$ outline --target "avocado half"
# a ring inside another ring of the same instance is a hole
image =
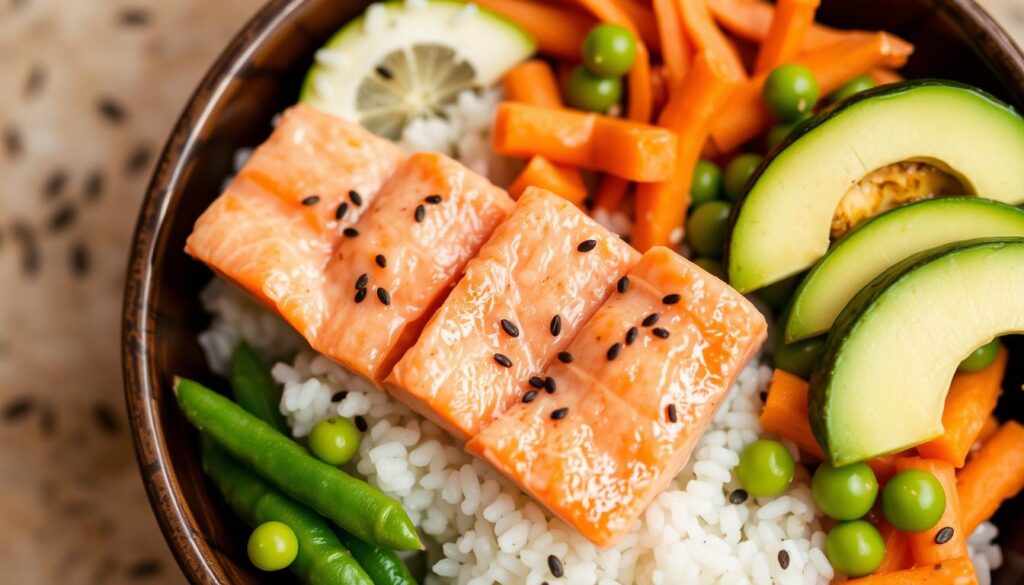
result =
[[[943,434],[942,412],[948,387],[960,362],[978,347],[1001,335],[1024,332],[1024,238],[976,239],[950,244],[907,258],[871,282],[843,309],[827,339],[820,364],[810,377],[809,418],[815,436],[835,466],[845,465],[915,446]]]
[[[798,127],[784,144],[758,169],[734,210],[727,239],[726,262],[730,283],[743,293],[753,291],[808,269],[829,250],[831,218],[844,194],[866,174],[890,164],[908,160],[925,161],[957,177],[970,195],[977,195],[1016,206],[1024,201],[1024,120],[1011,107],[977,88],[942,80],[917,80],[869,90],[834,105]]]

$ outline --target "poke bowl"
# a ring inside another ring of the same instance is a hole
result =
[[[970,0],[778,0],[585,0],[552,4],[526,0],[408,0],[387,3],[277,0],[267,3],[233,40],[198,87],[164,149],[136,226],[125,295],[122,347],[126,398],[141,472],[159,524],[186,577],[193,583],[829,583],[1018,583],[1024,580],[1024,427],[1024,308],[1024,175],[1024,54],[984,11]]]

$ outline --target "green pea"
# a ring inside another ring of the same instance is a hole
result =
[[[882,509],[886,518],[893,527],[910,532],[920,532],[934,527],[940,520],[945,510],[946,500],[945,493],[942,485],[929,471],[911,469],[896,474],[887,483],[882,493]]]
[[[696,208],[687,220],[686,233],[686,239],[693,251],[700,255],[717,259],[722,256],[729,217],[731,213],[731,207],[729,203],[718,200],[714,200],[705,203]]]
[[[619,102],[622,94],[622,87],[621,80],[616,77],[608,78],[598,76],[582,66],[578,66],[572,70],[566,84],[566,99],[569,105],[580,110],[604,113],[613,105]]]
[[[816,79],[812,71],[803,66],[795,64],[785,64],[774,69],[766,78],[763,90],[763,101],[771,112],[782,121],[794,121],[813,110],[820,96],[820,90]]]
[[[779,310],[786,306],[793,292],[800,280],[800,275],[795,275],[764,287],[757,291],[757,295],[765,302],[774,309]]]
[[[877,497],[879,488],[877,480],[871,468],[863,462],[836,468],[826,461],[818,467],[814,474],[812,482],[812,492],[817,506],[827,515],[838,520],[852,520],[860,518],[869,512]]]
[[[768,132],[766,138],[766,147],[769,152],[773,150],[780,145],[792,134],[794,130],[810,117],[810,115],[805,115],[794,121],[788,122],[781,122],[774,125]]]
[[[587,68],[596,75],[604,77],[620,77],[629,71],[636,58],[637,46],[636,41],[632,33],[624,27],[612,24],[600,24],[591,29],[586,36],[582,44],[581,50],[583,61]]]
[[[270,521],[262,524],[253,531],[249,539],[247,549],[250,560],[254,566],[263,571],[276,571],[286,568],[292,564],[298,553],[298,543],[294,531],[287,525],[278,521]]]
[[[341,465],[349,461],[358,451],[360,440],[360,432],[350,420],[340,417],[328,417],[317,422],[310,432],[308,439],[309,448],[318,459],[332,465]]]
[[[691,196],[691,202],[693,206],[697,206],[701,204],[718,198],[722,191],[723,178],[722,173],[718,166],[711,162],[706,160],[699,160],[695,168],[690,190]]]
[[[726,279],[725,269],[722,263],[718,260],[705,257],[701,257],[694,260],[695,264],[704,270],[722,280]]]
[[[761,163],[763,159],[759,154],[748,153],[735,156],[726,167],[724,174],[724,188],[726,197],[730,200],[737,201],[743,193],[748,182]]]
[[[737,469],[737,476],[742,487],[749,493],[755,496],[776,496],[782,494],[790,484],[794,476],[795,468],[793,457],[787,448],[779,442],[770,440],[758,440],[747,446],[740,455],[740,460]]]
[[[829,533],[826,540],[826,553],[829,561],[835,569],[850,577],[859,577],[871,574],[881,565],[885,555],[885,544],[883,538],[874,526],[862,519],[838,523]]]
[[[790,344],[782,343],[777,344],[774,350],[773,358],[775,367],[784,370],[802,378],[808,378],[816,365],[824,347],[824,337],[820,336],[795,342]]]
[[[872,88],[876,85],[873,79],[866,75],[861,75],[852,79],[831,94],[828,99],[831,103],[835,103],[861,92]]]
[[[965,372],[976,372],[984,369],[990,365],[997,357],[1000,345],[1000,339],[996,338],[984,345],[983,345],[970,354],[967,358],[962,361],[958,368],[958,371]]]

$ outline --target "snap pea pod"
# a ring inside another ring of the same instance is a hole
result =
[[[416,581],[405,564],[393,550],[382,548],[367,542],[344,531],[338,530],[338,536],[376,585],[417,585]]]
[[[284,417],[280,412],[279,406],[281,393],[270,373],[257,354],[244,340],[238,344],[233,355],[230,367],[230,380],[236,402],[246,410],[272,426],[281,433],[288,435],[289,430]]]
[[[292,529],[298,541],[298,554],[289,568],[307,585],[371,585],[375,583],[341,542],[323,518],[305,506],[284,495],[244,467],[210,439],[204,435],[202,458],[203,466],[207,476],[216,484],[229,506],[250,526],[257,526],[269,521],[282,522]]]
[[[379,546],[400,550],[422,550],[422,545],[412,523],[398,502],[368,484],[316,459],[302,447],[229,399],[193,381],[177,377],[173,386],[179,406],[189,421],[212,438],[228,452],[259,475],[299,502],[307,505],[352,534]]]

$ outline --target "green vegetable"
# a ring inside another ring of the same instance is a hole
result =
[[[740,460],[737,469],[737,476],[743,488],[750,494],[756,496],[776,496],[782,494],[790,484],[794,476],[795,468],[793,457],[787,448],[779,442],[770,440],[758,440],[747,446],[740,455]]]
[[[264,571],[276,571],[286,568],[292,564],[297,557],[298,549],[298,543],[294,531],[286,524],[276,521],[269,521],[258,526],[252,533],[249,539],[247,549],[248,555],[253,565]]]
[[[341,465],[349,461],[357,453],[360,441],[360,433],[353,423],[346,418],[338,417],[328,417],[317,422],[313,427],[308,438],[308,445],[313,454],[321,460],[332,465]]]
[[[572,71],[566,83],[565,96],[569,105],[580,110],[604,113],[613,105],[620,101],[622,93],[622,86],[620,78],[611,78],[601,77],[593,73],[583,66],[577,66]]]
[[[228,505],[249,525],[259,525],[269,522],[278,522],[290,527],[297,544],[297,553],[290,565],[290,570],[310,585],[331,585],[342,583],[353,585],[369,585],[373,582],[344,547],[321,516],[278,491],[235,460],[204,434],[202,440],[202,463],[207,475],[219,489]],[[254,564],[261,565],[253,558]]]
[[[1000,339],[996,338],[986,344],[981,346],[973,352],[958,365],[958,371],[963,372],[976,372],[984,369],[990,365],[996,358],[1000,345]]]
[[[871,88],[875,87],[875,83],[873,79],[865,74],[852,79],[831,94],[828,99],[832,103],[840,101],[846,98]]]
[[[711,258],[701,257],[693,261],[696,265],[720,279],[724,280],[725,278],[724,265],[719,261]]]
[[[252,348],[244,341],[237,344],[230,366],[230,381],[236,402],[246,410],[269,424],[282,433],[287,435],[289,430],[285,420],[279,409],[281,391],[271,376],[269,371]]]
[[[796,120],[789,122],[780,122],[772,126],[769,130],[766,137],[766,146],[768,151],[774,150],[778,146],[784,142],[795,129],[798,126],[811,116],[802,116]]]
[[[800,281],[800,275],[795,275],[767,286],[759,290],[757,294],[761,299],[774,309],[779,310],[783,309],[788,303],[796,286]]]
[[[378,547],[343,531],[338,531],[338,536],[354,557],[376,585],[416,585],[416,581],[405,564],[393,550]]]
[[[686,233],[686,239],[691,248],[698,254],[716,259],[722,256],[728,220],[731,212],[731,207],[728,202],[717,200],[704,203],[696,208],[687,220]]]
[[[815,502],[824,513],[837,520],[852,520],[862,517],[870,511],[878,495],[878,482],[871,468],[863,463],[859,463],[836,468],[826,461],[818,467],[813,476],[812,489]]]
[[[887,483],[882,493],[882,509],[886,518],[893,527],[909,532],[920,532],[932,528],[941,518],[945,510],[946,498],[942,484],[929,472],[917,469],[911,469],[896,474]]]
[[[691,198],[691,204],[695,207],[707,202],[718,198],[722,191],[722,184],[723,180],[722,173],[718,166],[711,162],[706,160],[699,160],[695,168],[690,190]]]
[[[748,182],[753,174],[761,163],[763,159],[759,154],[748,153],[735,156],[726,167],[724,174],[724,188],[726,197],[730,200],[737,201],[743,193]]]
[[[795,64],[785,64],[774,69],[766,78],[763,90],[763,100],[770,111],[783,121],[795,121],[813,110],[820,96],[820,89],[812,71],[803,66]]]
[[[883,538],[874,526],[862,519],[838,523],[829,533],[826,540],[826,553],[830,562],[835,569],[850,577],[859,577],[871,574],[881,565],[885,555],[885,544]]]
[[[807,379],[818,363],[823,351],[826,337],[820,336],[797,341],[789,344],[779,342],[774,349],[773,360],[775,367],[789,372],[802,378]]]
[[[230,400],[193,381],[177,377],[174,388],[179,406],[192,424],[206,433],[232,455],[293,498],[311,507],[346,530],[377,545],[400,550],[421,550],[422,545],[411,521],[396,501],[367,484],[312,456],[301,446],[283,435]]]
[[[584,63],[589,70],[598,76],[607,77],[619,77],[626,74],[631,69],[636,57],[636,41],[632,33],[624,27],[612,24],[599,24],[590,30],[583,42],[581,51]]]

